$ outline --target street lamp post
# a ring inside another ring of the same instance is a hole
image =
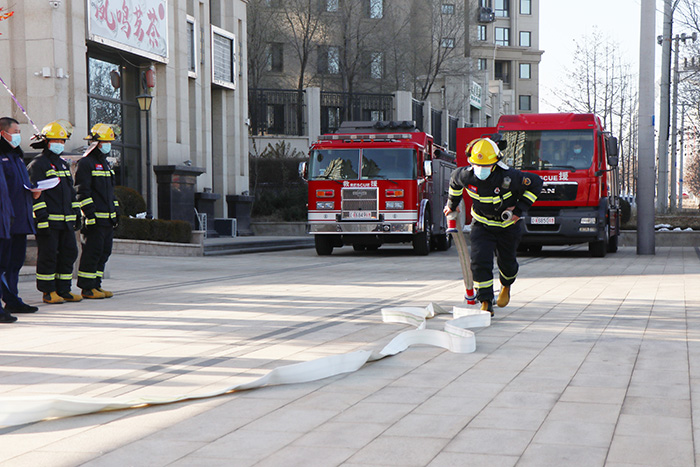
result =
[[[151,193],[151,160],[150,127],[150,110],[153,98],[153,96],[149,94],[141,94],[136,97],[140,110],[145,113],[146,117],[146,170],[147,192],[146,200],[147,208],[147,218],[152,218]]]

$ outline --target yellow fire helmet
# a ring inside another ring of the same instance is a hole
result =
[[[467,151],[472,154],[467,157],[470,164],[481,166],[487,166],[497,164],[501,158],[500,150],[495,142],[488,138],[483,138],[475,141],[475,142],[468,146]]]
[[[65,140],[69,139],[72,133],[72,125],[68,122],[64,120],[56,120],[45,125],[41,132],[41,136],[48,140],[49,139],[60,139]]]
[[[96,123],[92,128],[89,135],[83,139],[88,140],[109,142],[115,140],[115,134],[112,128],[108,124],[100,123]]]

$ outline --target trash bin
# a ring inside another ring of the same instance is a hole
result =
[[[253,235],[250,224],[251,220],[251,213],[254,197],[247,195],[227,195],[226,199],[228,207],[228,217],[237,219],[237,234],[240,236],[249,236]]]

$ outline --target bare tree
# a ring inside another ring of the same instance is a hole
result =
[[[280,39],[279,28],[276,27],[278,18],[273,9],[269,5],[269,0],[249,0],[247,8],[247,32],[248,80],[250,88],[256,88],[261,87],[262,78],[269,67],[271,57],[270,54],[270,44],[274,41]]]
[[[416,72],[413,94],[420,100],[427,99],[436,80],[449,62],[451,58],[458,56],[466,37],[464,22],[462,20],[465,14],[463,2],[454,2],[454,12],[447,14],[443,9],[443,1],[430,0],[425,2],[414,2],[412,15],[415,48],[412,59],[413,68]]]

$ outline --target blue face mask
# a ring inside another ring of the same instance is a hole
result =
[[[104,154],[108,154],[111,150],[111,143],[102,143],[100,147],[99,146],[100,151]]]
[[[481,180],[486,180],[489,176],[490,175],[492,170],[492,166],[488,166],[484,167],[480,166],[473,166],[473,169],[475,176]]]
[[[11,140],[9,140],[10,145],[14,148],[18,147],[20,145],[21,141],[21,134],[17,133],[9,135],[11,136]]]
[[[49,144],[49,150],[57,155],[63,154],[64,150],[64,144],[62,143],[57,143],[53,142]]]

